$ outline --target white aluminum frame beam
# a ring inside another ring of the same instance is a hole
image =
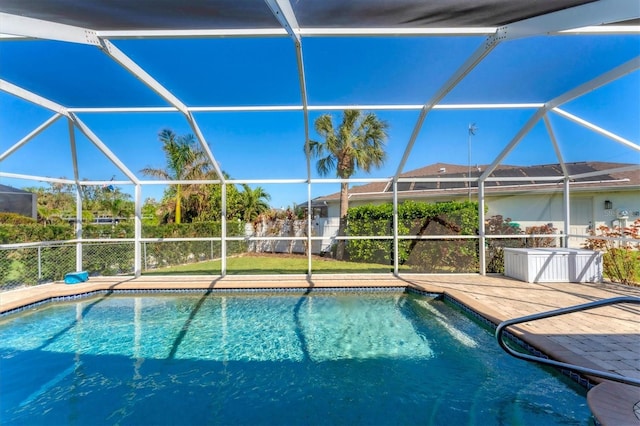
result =
[[[67,25],[49,21],[4,13],[0,13],[0,21],[2,24],[2,32],[9,35],[52,40],[99,46],[100,42],[96,31],[85,28]]]
[[[411,37],[448,36],[488,36],[496,32],[497,27],[442,27],[420,28],[375,27],[361,28],[317,28],[300,28],[297,33],[302,37],[325,37],[360,36],[364,37],[377,36],[407,36]],[[285,28],[247,28],[245,29],[206,29],[184,30],[118,30],[96,31],[98,37],[114,40],[121,39],[181,39],[188,38],[232,38],[281,37],[288,36]],[[640,26],[634,25],[590,25],[582,27],[548,32],[548,34],[557,35],[591,34],[596,35],[627,34],[640,34]],[[36,38],[35,36],[25,36],[8,34],[3,27],[3,33],[0,33],[0,41],[5,40],[27,39]]]
[[[511,40],[534,35],[556,33],[561,31],[570,30],[611,23],[622,22],[639,18],[640,10],[636,1],[622,0],[601,0],[584,4],[519,21],[505,26],[507,38]]]
[[[258,105],[254,106],[209,106],[187,107],[188,111],[192,113],[243,112],[269,112],[304,111],[304,105],[291,105],[287,106],[277,105]],[[343,105],[307,105],[308,111],[341,111],[346,109],[365,110],[384,110],[393,111],[398,110],[415,111],[420,110],[425,106],[421,104],[345,104]],[[432,110],[466,110],[497,109],[533,109],[543,107],[544,103],[469,103],[465,104],[445,104],[433,105]],[[139,113],[143,112],[158,113],[170,113],[179,112],[178,108],[173,107],[70,107],[67,111],[78,113]]]
[[[294,44],[301,97],[304,124],[305,140],[305,153],[307,177],[309,181],[308,193],[311,194],[311,165],[310,140],[309,136],[310,132],[309,111],[302,43],[299,24],[289,0],[264,0],[276,18],[291,38]],[[311,232],[307,232],[308,257],[308,262],[307,275],[311,277],[312,267]],[[307,216],[307,229],[311,230],[312,220],[311,213]],[[307,198],[307,211],[312,212],[311,199],[310,194]]]
[[[143,203],[142,196],[142,187],[140,183],[135,184],[134,197],[135,214],[134,223],[134,273],[135,277],[140,277],[142,273],[142,246],[141,242],[142,234],[142,207]]]
[[[564,226],[563,230],[565,237],[563,240],[563,247],[568,247],[568,238],[566,237],[569,233],[570,227],[570,183],[569,172],[564,160],[561,150],[558,143],[551,123],[548,117],[548,114],[544,114],[543,118],[546,129],[553,146],[557,158],[561,167],[564,176],[563,185],[563,220]]]
[[[392,213],[393,251],[396,255],[393,256],[393,274],[397,277],[399,274],[399,256],[396,254],[399,253],[399,234],[398,230],[399,226],[398,198],[398,187],[397,189],[398,180],[393,178],[392,185],[392,195],[393,193],[392,202]]]
[[[414,28],[380,27],[348,28],[326,28],[314,27],[312,28],[300,28],[297,33],[303,37],[382,36],[486,36],[495,33],[497,27],[434,27],[426,28],[418,27]],[[280,37],[287,36],[285,28],[247,28],[245,29],[206,29],[184,30],[122,30],[96,31],[99,37],[115,40],[120,39],[157,39],[168,38],[175,39],[186,38],[271,37]],[[559,35],[588,34],[600,35],[623,34],[636,34],[640,32],[640,27],[635,25],[590,25],[582,27],[548,32],[548,34]],[[6,34],[0,34],[0,39],[14,39],[25,37]]]
[[[69,117],[80,131],[104,154],[123,174],[129,178],[132,183],[136,184],[140,183],[135,174],[129,170],[125,164],[101,141],[99,137],[92,132],[90,128],[75,115],[75,113],[70,113]]]
[[[638,18],[640,14],[636,2],[624,0],[600,0],[600,1],[570,8],[512,23],[497,29],[494,34],[488,37],[483,45],[478,48],[423,108],[408,143],[396,173],[396,177],[401,174],[428,112],[437,104],[501,42],[536,35],[555,32],[606,23],[624,21]]]
[[[21,147],[27,143],[63,116],[61,115],[63,114],[57,113],[51,117],[27,135],[0,155],[0,163]]]
[[[65,184],[73,184],[76,182],[72,179],[60,178],[54,178],[43,176],[20,174],[8,172],[4,172],[0,171],[0,177],[2,177],[14,179],[18,179],[43,182]]]
[[[640,164],[634,165],[610,169],[578,174],[568,176],[572,179],[578,179],[594,177],[599,176],[604,174],[621,173],[629,172],[640,171]]]
[[[287,36],[287,32],[282,28],[247,28],[243,29],[195,29],[183,30],[179,29],[175,30],[123,30],[97,31],[99,37],[113,40],[122,39],[161,39],[168,38],[172,39],[213,38],[227,38],[231,37],[236,38],[245,37],[249,38],[266,37],[283,37]]]
[[[106,155],[132,182],[136,183],[138,179],[109,149],[74,113],[69,112],[67,108],[41,96],[13,84],[0,79],[0,90],[4,91],[50,110],[54,112],[58,115],[63,115],[69,118],[83,133],[87,138],[93,142],[96,147]],[[70,183],[77,183],[76,179]],[[43,126],[41,125],[36,131]]]
[[[297,19],[289,1],[287,0],[265,0],[265,2],[280,24],[289,36],[299,43],[302,40],[299,34],[300,28]]]
[[[67,108],[59,104],[11,83],[7,81],[0,79],[0,90],[40,106],[55,113],[57,113],[66,116],[70,116]]]
[[[78,161],[75,136],[73,125],[73,121],[71,118],[67,118],[68,126],[69,138],[71,153],[71,157],[73,169],[74,179],[76,186],[79,186],[80,179],[79,176]]]
[[[570,184],[570,177],[565,177],[563,184],[563,207],[564,229],[564,242],[563,247],[567,248],[569,245],[569,238],[571,222],[571,215]]]
[[[221,241],[221,275],[226,277],[227,271],[227,207],[227,183],[221,185]]]
[[[79,177],[77,155],[76,144],[74,128],[74,124],[71,118],[67,118],[71,156],[73,168],[75,185],[76,213],[75,229],[76,247],[76,271],[80,271],[83,270],[82,265],[83,254],[82,249],[82,234],[83,230],[82,215],[82,194],[81,187],[79,183],[80,179]]]
[[[132,74],[148,87],[170,104],[176,108],[185,115],[189,113],[185,104],[180,101],[177,97],[156,80],[142,68],[108,40],[104,39],[100,39],[100,49],[112,59]]]
[[[627,34],[632,35],[640,33],[640,25],[602,25],[600,26],[589,26],[562,31],[554,34],[561,35],[583,35],[587,34],[592,35],[623,35]]]
[[[559,106],[597,89],[615,80],[640,69],[640,56],[636,56],[628,61],[576,87],[553,99],[545,103],[546,109],[551,109]]]
[[[150,88],[166,101],[181,112],[187,120],[195,134],[203,150],[207,156],[219,178],[224,181],[224,176],[217,161],[214,156],[196,121],[186,105],[135,62],[108,40],[100,38],[100,49],[111,58],[141,81],[145,85]]]
[[[191,114],[182,102],[112,43],[107,39],[99,37],[96,31],[85,28],[72,26],[48,21],[0,13],[0,20],[2,24],[4,33],[20,36],[46,39],[76,43],[95,46],[99,48],[116,62],[126,69],[170,104],[184,114],[195,133],[203,149],[208,156],[218,176],[224,180],[222,173],[217,162]],[[0,90],[4,90],[21,97],[30,96],[30,100],[54,111],[55,105],[51,103],[47,104],[37,99],[35,94],[27,95],[19,94],[16,88],[7,86],[6,90],[0,83]],[[66,115],[69,113],[65,110],[56,111]]]
[[[552,125],[548,117],[548,114],[544,114],[543,118],[547,132],[548,133],[554,149],[554,151],[561,167],[564,176],[568,178],[569,174],[562,153],[556,138],[553,129]]]
[[[522,139],[538,122],[546,113],[546,108],[543,107],[537,110],[533,115],[518,132],[510,142],[483,173],[478,177],[478,181],[482,181],[487,180],[489,176]]]
[[[499,42],[499,38],[497,33],[486,39],[484,43],[472,53],[472,54],[456,71],[434,95],[427,103],[423,105],[419,116],[398,166],[395,175],[396,179],[401,174],[412,150],[428,113],[452,90],[456,87],[458,83],[462,80],[496,47]]]
[[[367,37],[376,36],[471,36],[475,35],[480,36],[486,36],[495,33],[496,27],[436,27],[424,28],[420,27],[408,28],[388,27],[338,28],[326,28],[318,27],[300,28],[299,34],[304,37],[337,37],[350,36],[350,37],[359,36]]]
[[[201,147],[209,159],[218,177],[223,183],[226,179],[220,167],[218,162],[212,152],[207,142],[196,121],[190,111],[185,116],[190,126],[194,132],[197,138],[200,143]]]
[[[485,220],[485,181],[478,181],[478,223],[479,245],[479,269],[480,275],[486,275],[486,268],[487,264],[486,259],[486,243]]]
[[[587,121],[556,107],[552,109],[552,111],[565,118],[604,136],[632,149],[640,152],[640,145],[636,144],[629,140],[615,134]]]
[[[560,114],[565,113],[557,107],[607,84],[640,68],[640,57],[636,57],[604,73],[595,78],[568,91],[545,103],[544,107],[540,108],[530,119],[512,140],[478,179],[485,180],[495,169],[522,139],[550,109]],[[637,146],[623,138],[617,137],[617,141],[628,145],[633,148]],[[587,126],[593,130],[599,129],[604,130],[584,120],[580,124]],[[611,137],[615,136],[612,132],[601,133]]]

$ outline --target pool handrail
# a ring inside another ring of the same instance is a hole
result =
[[[558,368],[570,370],[579,373],[640,387],[640,379],[624,376],[606,371],[602,371],[550,359],[518,352],[507,346],[503,338],[503,333],[507,327],[529,321],[547,318],[609,305],[624,303],[640,304],[640,297],[628,296],[620,296],[558,309],[529,315],[504,321],[499,324],[496,329],[495,336],[503,350],[516,358],[548,365]]]

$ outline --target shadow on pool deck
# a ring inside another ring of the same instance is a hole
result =
[[[304,275],[220,276],[187,276],[117,277],[91,278],[89,282],[72,285],[56,283],[18,289],[0,293],[0,312],[5,312],[27,305],[56,297],[106,290],[140,290],[201,289],[212,292],[218,289],[268,288],[302,288],[309,292],[316,288],[337,287],[412,287],[428,292],[446,294],[496,324],[504,320],[550,310],[623,295],[640,297],[640,288],[608,283],[597,284],[585,283],[529,283],[499,276],[481,276],[476,274],[434,275],[402,274],[400,279],[389,274],[345,274],[323,275],[308,277]],[[555,359],[596,369],[610,371],[629,377],[640,378],[640,305],[615,305],[527,323],[512,328],[522,339]],[[606,382],[605,386],[598,386],[589,392],[589,404],[602,424],[640,424],[640,419],[634,414],[633,405],[640,401],[640,388]]]

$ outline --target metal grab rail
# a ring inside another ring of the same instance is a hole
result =
[[[622,383],[640,387],[640,379],[627,377],[605,371],[601,371],[566,363],[531,355],[518,352],[508,347],[503,339],[503,333],[507,327],[515,324],[562,315],[575,312],[582,311],[604,306],[622,303],[640,304],[640,297],[622,296],[573,306],[556,310],[534,314],[504,321],[498,325],[495,334],[497,340],[502,349],[514,357],[529,361],[535,362],[569,370]]]

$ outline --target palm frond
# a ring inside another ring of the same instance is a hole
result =
[[[167,171],[163,169],[153,168],[148,167],[143,169],[142,168],[141,173],[148,176],[159,178],[166,180],[171,180],[174,178]]]
[[[336,168],[337,158],[333,155],[328,155],[328,156],[318,159],[316,166],[317,171],[321,176],[325,176],[329,174],[333,170]]]

